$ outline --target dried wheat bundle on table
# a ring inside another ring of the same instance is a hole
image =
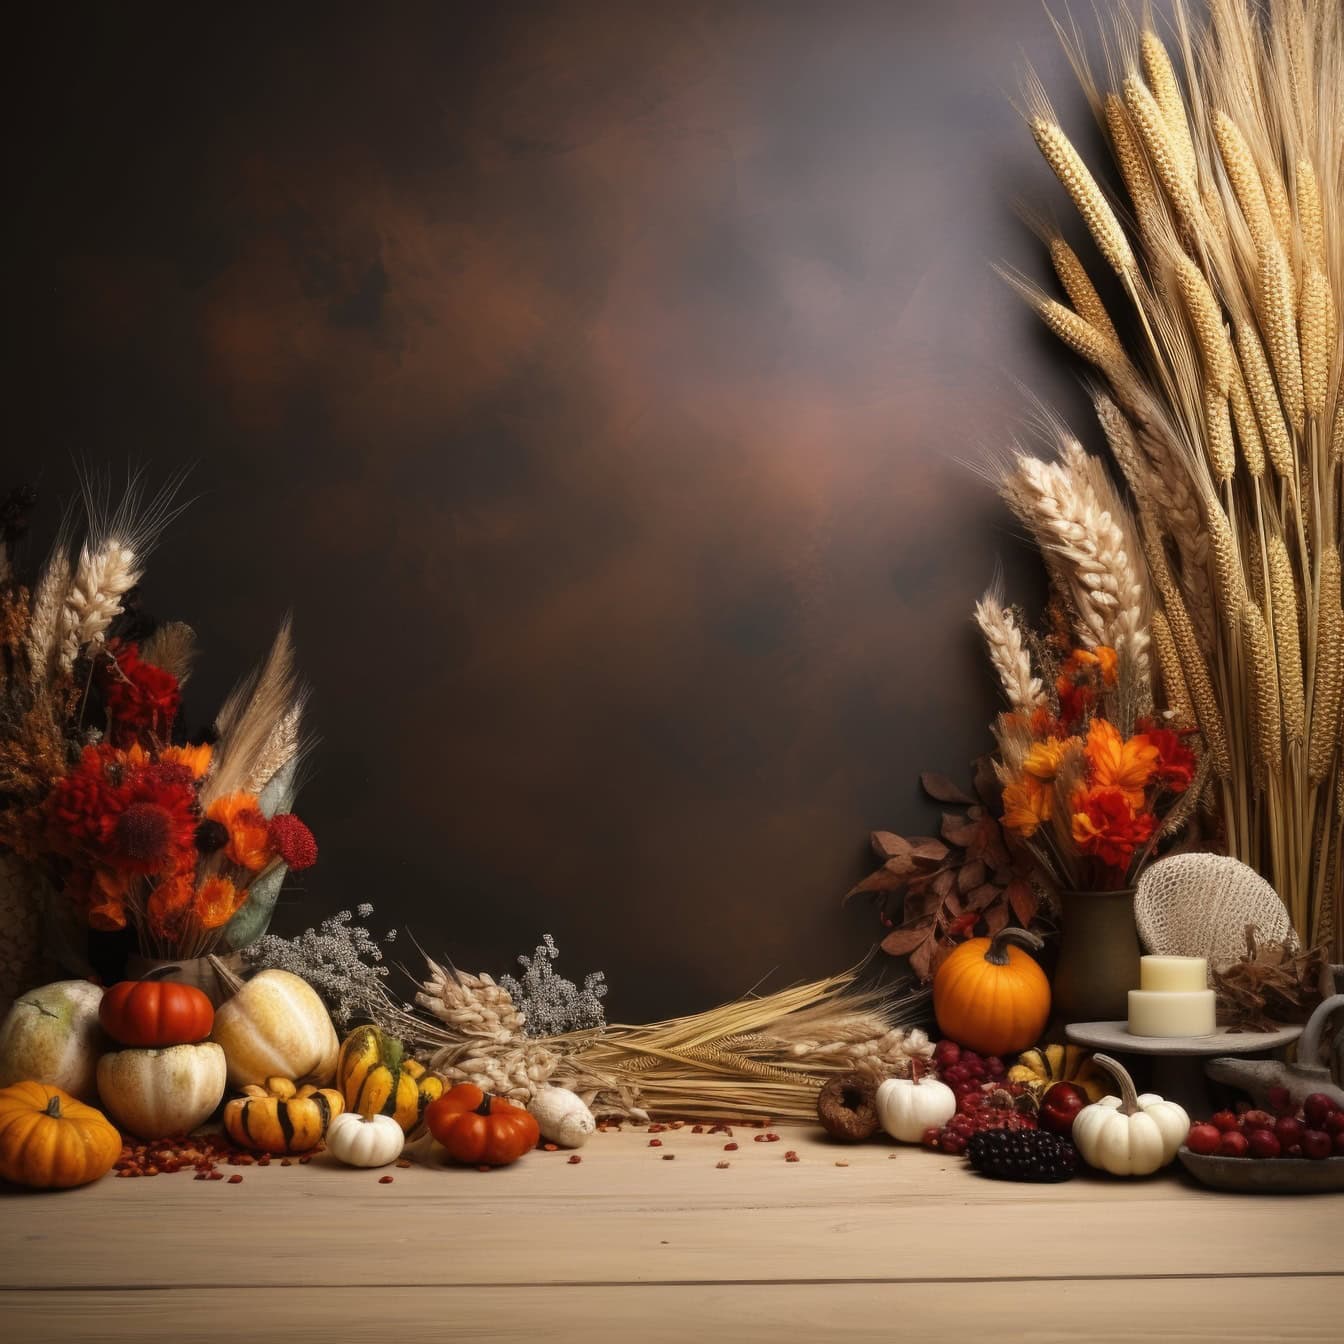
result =
[[[1075,204],[1125,311],[1109,311],[1083,260],[1054,227],[1042,226],[1067,303],[1014,276],[1049,328],[1101,375],[1092,388],[1098,416],[1133,505],[1134,543],[1123,534],[1127,510],[1084,519],[1049,507],[1052,469],[1073,485],[1088,480],[1088,465],[1067,443],[1059,464],[1041,464],[1042,481],[1016,480],[1017,506],[1077,609],[1075,625],[1095,616],[1097,642],[1129,639],[1140,653],[1139,629],[1117,628],[1116,614],[1150,603],[1147,629],[1165,713],[1201,733],[1227,851],[1262,872],[1280,894],[1304,940],[1340,944],[1343,873],[1344,608],[1341,604],[1341,529],[1344,525],[1344,422],[1340,298],[1344,291],[1344,9],[1314,0],[1211,0],[1203,16],[1176,0],[1171,41],[1118,10],[1106,42],[1106,85],[1093,73],[1076,32],[1060,29],[1128,198],[1115,201],[1079,155],[1037,80],[1028,82],[1026,114],[1038,147]],[[1108,526],[1132,562],[1125,571],[1103,564]]]

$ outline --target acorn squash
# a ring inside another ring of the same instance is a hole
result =
[[[1055,1082],[1069,1082],[1084,1091],[1092,1103],[1098,1101],[1111,1090],[1110,1077],[1094,1063],[1092,1053],[1076,1045],[1051,1044],[1023,1051],[1006,1075],[1008,1081],[1025,1084],[1038,1098]]]

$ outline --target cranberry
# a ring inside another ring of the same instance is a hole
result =
[[[940,1070],[957,1064],[961,1054],[959,1045],[953,1041],[946,1039],[938,1041],[934,1049],[934,1061]]]
[[[1329,1114],[1321,1127],[1327,1132],[1337,1135],[1344,1132],[1344,1110],[1337,1109]]]
[[[1267,1099],[1269,1107],[1276,1115],[1284,1116],[1294,1114],[1296,1109],[1288,1089],[1283,1086],[1275,1086],[1268,1090]]]
[[[1305,1128],[1303,1121],[1291,1115],[1281,1115],[1275,1125],[1274,1132],[1284,1149],[1300,1142]]]
[[[1324,1130],[1327,1117],[1338,1108],[1332,1098],[1326,1094],[1317,1092],[1309,1095],[1303,1101],[1302,1110],[1308,1125],[1312,1130]]]
[[[1275,1123],[1275,1118],[1267,1112],[1261,1109],[1253,1109],[1246,1112],[1242,1119],[1243,1128],[1248,1132],[1259,1129],[1273,1130]]]
[[[1227,1131],[1222,1134],[1218,1150],[1219,1155],[1233,1157],[1246,1157],[1248,1146],[1247,1136],[1238,1131]]]
[[[1212,1115],[1210,1123],[1221,1132],[1233,1131],[1239,1128],[1239,1121],[1237,1115],[1233,1112],[1226,1109]]]
[[[1219,1149],[1222,1133],[1211,1123],[1191,1125],[1187,1138],[1187,1144],[1192,1152],[1206,1155],[1215,1153]]]
[[[1331,1136],[1322,1130],[1312,1128],[1306,1130],[1302,1136],[1301,1143],[1304,1156],[1314,1160],[1319,1160],[1330,1156],[1334,1146]]]
[[[1281,1145],[1279,1140],[1272,1131],[1265,1129],[1257,1129],[1250,1134],[1247,1142],[1250,1156],[1261,1159],[1270,1159],[1279,1157],[1281,1153]]]

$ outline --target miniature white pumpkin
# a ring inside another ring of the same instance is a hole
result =
[[[211,1039],[221,1046],[227,1059],[229,1086],[239,1091],[248,1084],[263,1085],[268,1077],[282,1077],[324,1088],[334,1080],[340,1044],[329,1014],[316,992],[300,977],[284,970],[266,969],[244,983],[231,976],[228,982],[238,986],[233,996],[216,1009]]]
[[[1154,1094],[1137,1095],[1131,1076],[1118,1062],[1103,1054],[1095,1054],[1092,1061],[1110,1072],[1120,1085],[1121,1097],[1108,1096],[1080,1110],[1073,1122],[1072,1139],[1082,1159],[1091,1166],[1116,1175],[1149,1175],[1173,1161],[1190,1128],[1189,1116],[1183,1108]]]
[[[955,1115],[957,1102],[951,1087],[934,1079],[919,1077],[916,1069],[916,1077],[909,1079],[888,1079],[877,1088],[876,1107],[882,1128],[893,1138],[906,1143],[920,1143],[927,1128],[944,1126]]]
[[[105,1109],[120,1128],[146,1140],[188,1133],[208,1119],[224,1096],[226,1065],[224,1050],[212,1041],[157,1049],[127,1049],[102,1055],[97,1070],[99,1092]]]
[[[567,1148],[578,1148],[585,1144],[596,1129],[595,1120],[589,1108],[576,1093],[560,1087],[544,1087],[533,1096],[526,1107],[536,1120],[543,1138],[548,1141]]]
[[[332,1118],[328,1126],[325,1139],[327,1149],[339,1162],[356,1167],[371,1168],[384,1166],[396,1160],[403,1151],[405,1136],[400,1124],[391,1117],[382,1114],[365,1117],[356,1112],[345,1112]]]
[[[96,1069],[98,1056],[110,1044],[98,1023],[102,989],[84,980],[67,980],[42,986],[18,997],[0,1025],[0,1088],[21,1081],[35,1081],[55,1086],[89,1103],[96,1099]]]

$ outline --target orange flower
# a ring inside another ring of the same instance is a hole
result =
[[[1052,790],[1032,775],[1025,775],[1018,781],[1005,785],[1003,792],[1004,813],[1002,823],[1007,829],[1025,838],[1030,838],[1042,824],[1050,819],[1052,808]]]
[[[173,874],[160,880],[149,897],[147,905],[147,915],[151,930],[157,937],[167,941],[175,941],[181,937],[185,920],[190,911],[194,882],[190,871]]]
[[[229,879],[218,876],[210,876],[202,885],[195,895],[194,910],[196,920],[203,929],[213,929],[223,926],[240,909],[246,898],[246,892],[238,890]]]
[[[125,928],[127,921],[125,905],[131,880],[129,875],[100,868],[94,871],[89,884],[87,918],[91,927],[105,931],[117,931]]]
[[[1057,774],[1064,755],[1070,743],[1050,735],[1045,740],[1036,742],[1027,754],[1023,762],[1023,768],[1027,774],[1043,782],[1053,781]]]
[[[1142,808],[1144,801],[1144,792],[1154,775],[1158,766],[1159,750],[1143,733],[1124,741],[1115,726],[1103,719],[1094,719],[1090,726],[1085,751],[1090,767],[1091,783],[1098,789],[1112,788],[1121,791],[1132,808]]]
[[[1118,677],[1118,655],[1115,649],[1108,646],[1098,645],[1092,651],[1096,661],[1096,665],[1101,675],[1103,685],[1109,689],[1116,685]]]
[[[233,863],[252,872],[259,872],[273,857],[267,822],[257,805],[257,798],[250,793],[238,792],[217,799],[211,803],[207,811],[208,818],[222,824],[228,832],[229,838],[225,851],[226,857]]]
[[[207,743],[198,745],[172,746],[165,749],[160,753],[160,761],[164,763],[183,766],[191,773],[193,779],[200,780],[208,771],[212,757],[212,747]]]
[[[1124,871],[1128,869],[1136,849],[1151,838],[1156,824],[1152,813],[1135,811],[1122,790],[1114,788],[1094,788],[1078,794],[1072,799],[1071,832],[1075,842],[1083,853],[1094,855],[1108,866]]]
[[[1065,723],[1072,723],[1085,715],[1095,703],[1100,690],[1113,688],[1117,682],[1118,656],[1113,648],[1100,645],[1093,649],[1075,648],[1060,666],[1056,689],[1060,704],[1061,718]]]

